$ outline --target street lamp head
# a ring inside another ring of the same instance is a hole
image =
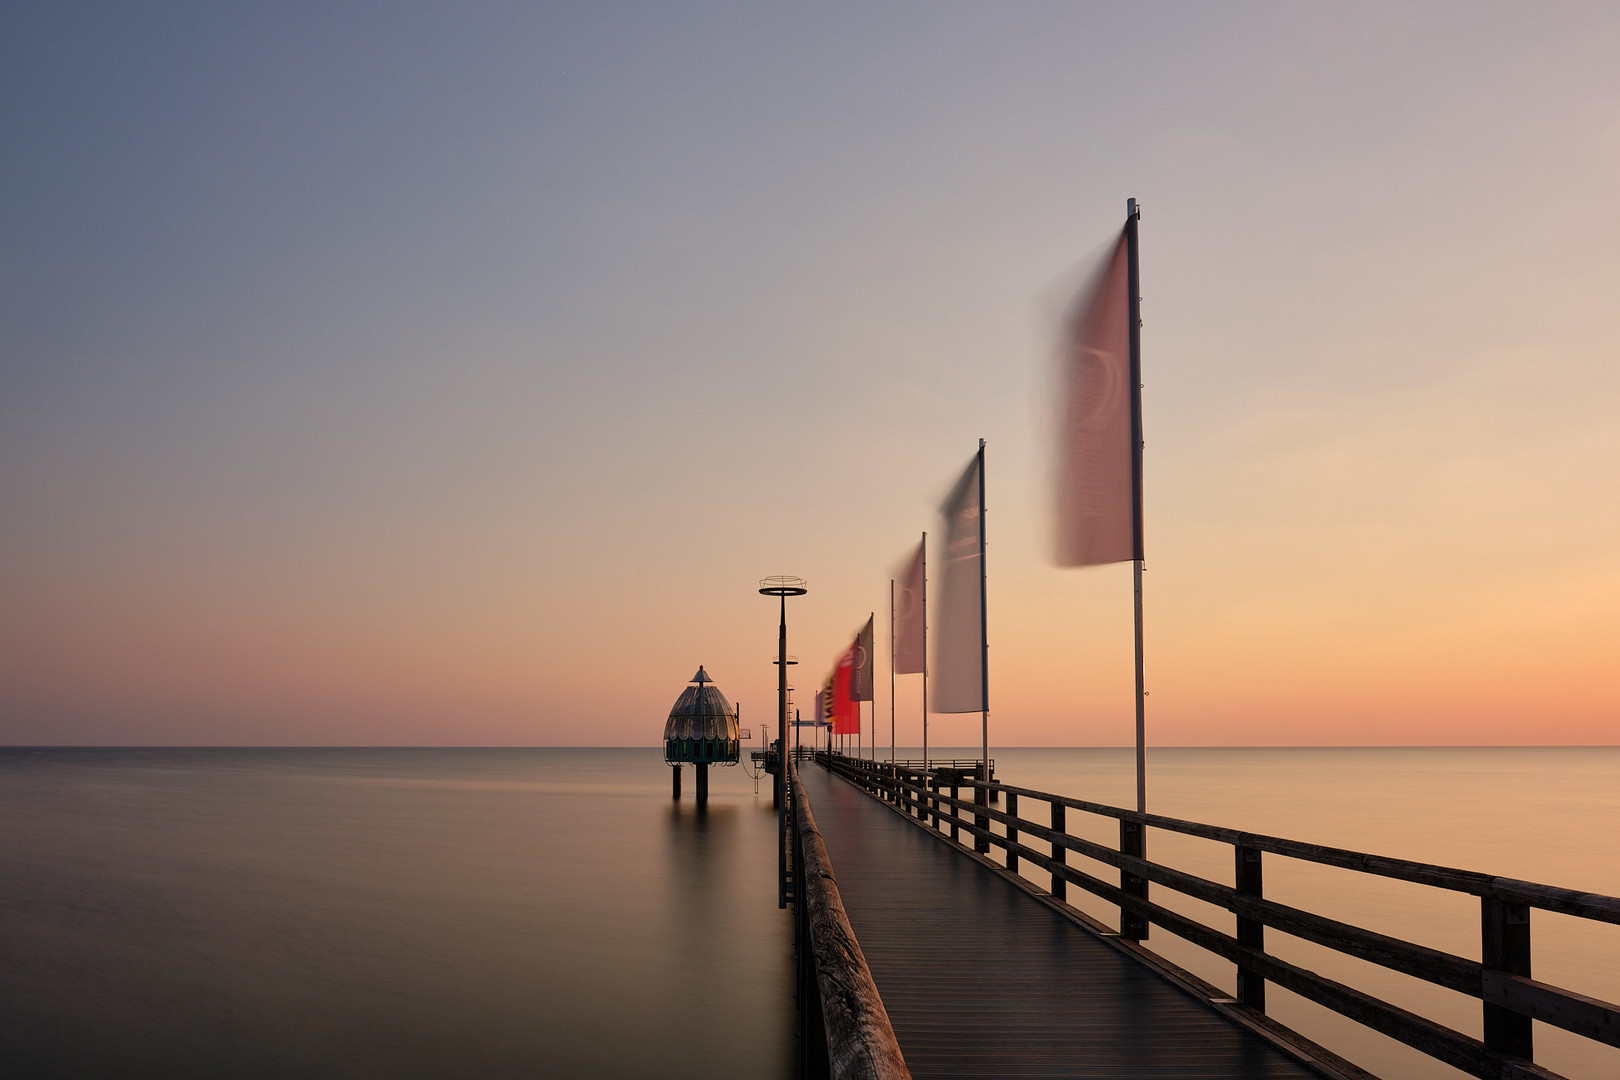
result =
[[[773,575],[760,580],[759,592],[764,595],[780,597],[805,595],[808,590],[804,579],[789,575]]]

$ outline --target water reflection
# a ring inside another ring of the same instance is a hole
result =
[[[741,770],[714,770],[708,811],[698,815],[690,799],[672,808],[658,751],[0,751],[0,1002],[0,1058],[5,1076],[644,1076],[746,1078],[792,1075],[791,926],[775,905],[774,814],[760,811]]]

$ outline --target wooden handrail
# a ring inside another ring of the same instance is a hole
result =
[[[789,759],[795,846],[795,904],[801,908],[803,933],[799,963],[813,964],[825,1037],[828,1073],[835,1080],[907,1080],[911,1078],[884,1006],[846,914],[827,853],[799,779],[796,760]]]
[[[963,777],[961,786],[977,787],[1063,805],[1080,811],[1122,820],[1139,821],[1149,827],[1274,853],[1290,858],[1443,889],[1524,904],[1544,910],[1602,922],[1620,924],[1620,898],[1510,878],[1248,832],[1137,811],[995,782],[989,783]],[[997,820],[1006,820],[993,811],[989,815]]]
[[[960,778],[972,798],[961,798],[930,786],[921,771],[833,757],[828,764],[859,785],[884,791],[894,808],[944,839],[965,832],[976,850],[1003,849],[1011,873],[1023,860],[1052,874],[1052,896],[1060,900],[1071,883],[1119,907],[1122,938],[1141,938],[1150,922],[1236,965],[1239,971],[1241,1007],[1264,1012],[1264,983],[1268,980],[1478,1077],[1558,1078],[1532,1061],[1530,1020],[1539,1020],[1611,1046],[1620,1046],[1620,1006],[1530,979],[1528,910],[1533,907],[1605,923],[1620,923],[1619,898],[1153,815],[1007,784]],[[1258,862],[1261,852],[1481,897],[1485,955],[1480,963],[1263,898]],[[1267,927],[1482,1000],[1486,1038],[1479,1040],[1265,952],[1260,928]],[[1226,843],[1233,846],[1239,886],[1229,886],[1149,860],[1124,844],[1125,828],[1154,828]],[[1238,918],[1238,938],[1147,899],[1147,881],[1231,912]],[[1121,850],[1070,834],[1064,812],[1068,808],[1121,821]],[[1069,851],[1120,870],[1118,886],[1067,864]],[[1021,815],[1022,799],[1043,802],[1051,809],[1051,827]],[[1007,795],[1007,811],[992,808],[978,788]],[[1006,834],[994,832],[991,822],[1002,824]],[[1040,851],[1023,840],[1049,845]]]

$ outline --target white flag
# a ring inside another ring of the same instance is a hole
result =
[[[895,616],[893,669],[895,673],[916,673],[925,671],[926,609],[925,586],[925,553],[926,533],[895,582]]]
[[[941,508],[946,523],[939,603],[935,620],[932,709],[936,712],[977,712],[988,708],[982,668],[984,643],[981,568],[982,512],[980,497],[980,457],[976,454]]]

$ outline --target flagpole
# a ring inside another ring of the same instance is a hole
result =
[[[922,736],[923,782],[926,786],[928,765],[928,708],[927,685],[928,663],[927,638],[927,617],[926,530],[921,535],[923,575],[923,584],[921,602],[923,606],[922,631]]]
[[[981,677],[982,711],[982,747],[981,780],[987,784],[989,780],[988,757],[988,653],[987,630],[987,580],[985,556],[985,440],[981,437],[978,450],[979,508],[979,555],[981,571]]]
[[[895,631],[895,616],[894,599],[895,581],[891,578],[890,587],[891,631],[891,751],[890,764],[893,765],[895,758],[895,673],[894,669],[895,647],[894,637]]]
[[[871,683],[868,688],[872,695],[871,703],[873,707],[871,717],[873,728],[873,741],[870,745],[870,758],[875,764],[876,758],[876,741],[877,737],[876,720],[875,675],[875,611],[870,611],[869,616],[868,627],[873,629],[869,645],[867,661]]]
[[[1144,557],[1143,498],[1143,426],[1141,396],[1140,299],[1138,234],[1139,208],[1133,197],[1127,204],[1127,275],[1129,323],[1132,444],[1132,472],[1134,571],[1136,718],[1136,772],[1138,812],[1146,813],[1145,722],[1145,695],[1142,574]]]

